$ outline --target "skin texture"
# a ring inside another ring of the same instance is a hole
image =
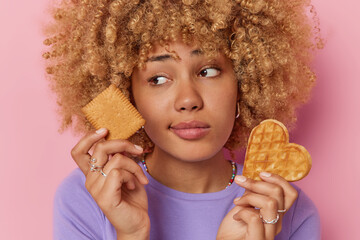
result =
[[[149,60],[144,69],[135,69],[132,79],[132,90],[137,108],[146,121],[145,128],[146,133],[155,144],[154,151],[147,158],[147,162],[150,172],[156,179],[174,189],[189,192],[208,192],[221,190],[228,180],[231,173],[231,166],[225,161],[218,161],[224,159],[221,150],[231,133],[234,124],[237,95],[237,84],[232,67],[231,62],[222,54],[215,58],[209,59],[197,51],[198,46],[188,46],[180,42],[176,42],[169,45],[170,51],[175,51],[179,59],[175,59],[171,54],[162,47],[158,45],[149,56]],[[185,139],[175,134],[173,128],[180,123],[187,123],[192,121],[199,121],[208,126],[205,136],[194,139]],[[220,174],[213,172],[220,168]],[[159,58],[159,56],[169,56],[166,58]]]
[[[155,145],[154,150],[146,159],[150,174],[165,185],[177,190],[192,193],[202,193],[219,191],[225,188],[231,175],[231,167],[222,154],[222,148],[230,136],[235,117],[236,102],[238,97],[235,78],[229,60],[221,53],[215,57],[209,58],[199,52],[196,45],[187,45],[181,42],[170,43],[168,50],[158,45],[150,55],[145,68],[135,69],[132,81],[133,94],[138,109],[146,121],[145,130]],[[83,137],[72,150],[72,157],[86,176],[85,186],[116,230],[118,239],[149,239],[150,223],[147,198],[144,186],[148,181],[141,169],[128,155],[137,156],[143,154],[143,149],[126,140],[104,140],[108,130],[101,129]],[[263,181],[256,181],[239,176],[235,177],[235,183],[246,189],[245,194],[239,199],[234,200],[235,207],[225,216],[218,230],[217,239],[230,240],[272,240],[281,230],[282,213],[277,225],[264,224],[258,215],[269,221],[275,218],[278,209],[289,209],[297,197],[297,191],[280,176],[261,174]],[[201,126],[206,126],[206,134],[194,135],[178,134],[172,129],[182,122],[194,121],[203,122]],[[106,177],[89,169],[89,159],[96,159],[95,165],[102,166]]]

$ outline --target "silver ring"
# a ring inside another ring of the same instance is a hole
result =
[[[101,168],[100,173],[105,177],[107,177],[107,173],[106,175],[102,170]]]
[[[104,167],[102,166],[98,166],[90,163],[92,162],[89,161],[90,171],[92,172],[99,171]]]
[[[90,161],[93,163],[96,163],[97,161],[97,159],[96,158],[92,158]]]
[[[265,220],[261,214],[259,216],[261,217],[259,218],[263,220],[261,221],[265,224],[276,224],[278,222],[279,218],[279,215],[278,212],[276,218],[270,221],[266,220]]]
[[[283,210],[279,210],[276,212],[280,213],[284,213],[288,210],[285,208]]]

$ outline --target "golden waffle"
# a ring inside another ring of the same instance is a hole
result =
[[[281,176],[288,181],[296,181],[302,179],[309,173],[312,164],[311,157],[307,150],[303,146],[289,142],[289,135],[285,126],[281,122],[271,119],[269,119],[262,122],[252,130],[249,139],[244,164],[243,175],[254,180],[260,180],[259,173],[264,171],[276,174]]]
[[[102,92],[89,103],[85,106],[82,109],[86,117],[90,122],[96,129],[102,128],[106,128],[110,131],[107,137],[108,140],[115,139],[127,139],[136,132],[139,128],[145,124],[145,121],[137,110],[115,85],[111,84],[109,87]]]

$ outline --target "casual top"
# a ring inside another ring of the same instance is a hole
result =
[[[149,205],[149,214],[151,225],[150,240],[207,240],[216,239],[217,231],[225,215],[234,207],[233,200],[238,197],[243,195],[244,189],[235,183],[222,191],[211,193],[196,194],[177,191],[165,186],[150,176],[141,164],[140,165],[150,182],[145,187],[147,193]],[[85,177],[80,169],[75,169],[59,186],[56,193],[54,203],[54,239],[68,240],[77,239],[116,240],[116,231],[112,225],[105,216],[85,187]],[[318,212],[311,200],[297,187],[293,185],[298,191],[298,198],[293,205],[285,214],[283,218],[282,231],[276,236],[274,240],[283,240],[287,239],[296,240],[320,240],[320,224]],[[237,174],[241,174],[243,166],[237,163]]]

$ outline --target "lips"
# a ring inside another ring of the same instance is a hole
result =
[[[170,126],[170,130],[179,137],[183,139],[190,140],[194,140],[199,139],[205,136],[209,133],[210,129],[210,126],[206,123],[198,121],[191,121],[187,122],[182,122],[175,125]]]

